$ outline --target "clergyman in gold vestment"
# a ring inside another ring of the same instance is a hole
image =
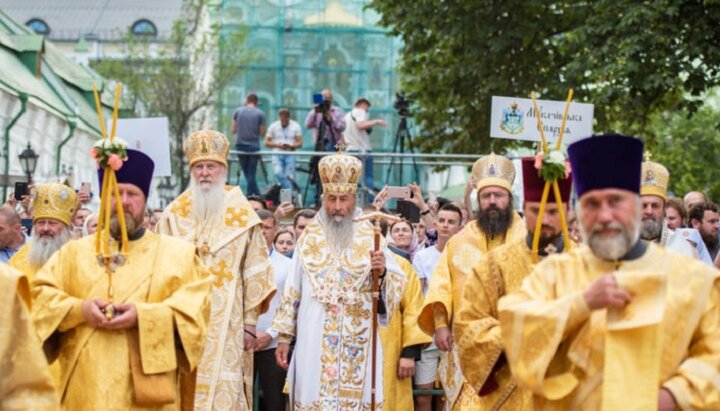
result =
[[[446,409],[475,410],[480,407],[480,400],[477,392],[464,379],[457,357],[457,352],[452,342],[451,329],[460,304],[464,283],[471,270],[485,253],[508,242],[525,239],[527,231],[521,218],[513,209],[512,196],[510,192],[515,175],[515,170],[511,161],[505,157],[491,154],[480,158],[473,167],[473,177],[477,182],[477,194],[480,206],[475,220],[468,223],[465,228],[449,240],[439,259],[435,270],[432,274],[424,305],[418,320],[420,328],[431,337],[434,333],[438,349],[443,351],[438,369],[440,380],[447,396]]]
[[[211,130],[202,130],[190,134],[184,144],[184,150],[189,162],[191,174],[191,187],[170,204],[164,213],[158,226],[160,232],[195,244],[202,260],[213,276],[211,313],[207,344],[198,368],[194,402],[196,410],[248,410],[252,408],[253,375],[253,350],[258,316],[267,310],[276,287],[266,243],[262,235],[260,220],[239,187],[225,186],[227,174],[227,156],[230,144],[224,134]]]
[[[720,293],[717,271],[698,261],[640,240],[640,174],[643,144],[635,138],[615,135],[592,137],[570,144],[569,151],[574,183],[579,197],[577,216],[586,246],[543,260],[524,281],[519,291],[502,298],[499,303],[502,343],[514,377],[519,384],[532,392],[535,410],[719,410],[720,406]]]
[[[181,392],[178,376],[180,370],[190,371],[198,365],[205,343],[207,319],[209,315],[210,280],[192,245],[169,236],[157,235],[141,227],[154,166],[151,159],[141,152],[127,149],[128,159],[116,174],[129,237],[128,254],[123,264],[120,259],[112,276],[113,307],[116,315],[109,320],[103,311],[108,306],[109,276],[96,258],[96,234],[69,242],[52,256],[38,272],[33,284],[34,300],[33,320],[51,358],[57,355],[61,370],[59,389],[62,408],[66,410],[128,410],[132,409],[179,410],[181,405]],[[113,200],[110,226],[113,239],[111,250],[121,249],[117,239],[121,237],[116,208]]]
[[[31,283],[36,273],[56,251],[71,239],[70,229],[72,225],[72,220],[78,205],[77,195],[73,189],[65,185],[57,183],[43,183],[35,185],[35,195],[33,199],[33,228],[30,241],[25,244],[8,262],[10,266],[22,272]]]
[[[530,272],[534,264],[531,253],[533,237],[541,208],[542,193],[546,182],[540,177],[533,157],[522,158],[523,186],[523,209],[528,235],[524,238],[506,244],[488,252],[474,268],[466,281],[461,304],[454,321],[453,334],[463,375],[468,383],[479,393],[481,409],[494,410],[498,409],[513,410],[529,409],[531,402],[530,391],[518,387],[512,378],[501,341],[501,334],[497,312],[498,299],[518,289],[522,281]],[[551,189],[542,218],[538,251],[540,257],[562,252],[564,247],[560,214],[554,193]],[[571,191],[571,179],[569,175],[558,179],[558,185],[565,215]]]
[[[35,410],[50,411],[58,409],[58,401],[43,353],[41,343],[37,336],[29,314],[31,302],[29,284],[27,278],[4,264],[0,263],[0,301],[3,301],[3,307],[0,311],[0,410]]]

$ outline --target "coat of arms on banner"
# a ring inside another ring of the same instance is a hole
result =
[[[509,134],[513,135],[521,133],[524,129],[523,120],[523,115],[518,109],[518,105],[513,102],[510,107],[502,110],[502,119],[500,125],[501,130]]]

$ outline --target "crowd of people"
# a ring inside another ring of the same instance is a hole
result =
[[[303,147],[303,131],[301,125],[292,119],[290,109],[283,107],[277,111],[278,120],[266,127],[266,114],[259,107],[259,100],[257,94],[251,93],[246,97],[245,105],[235,110],[232,117],[231,130],[236,139],[235,148],[239,153],[240,166],[246,181],[245,195],[254,196],[262,194],[257,182],[257,168],[261,158],[257,153],[261,147],[261,143],[273,151],[272,162],[273,173],[282,189],[297,190],[296,175],[296,156],[288,153]],[[360,181],[363,189],[371,195],[377,192],[374,181],[372,151],[370,136],[373,127],[387,127],[387,123],[381,119],[368,119],[368,113],[372,104],[366,97],[357,99],[351,111],[346,114],[341,108],[333,104],[333,94],[328,88],[318,95],[319,100],[307,114],[304,123],[305,128],[312,131],[315,151],[334,152],[338,145],[344,145],[347,152],[359,157],[363,163],[364,178]],[[313,181],[319,182],[316,169],[319,158],[312,160],[309,172]],[[319,204],[319,194],[315,202]]]
[[[510,159],[493,153],[479,158],[473,167],[463,203],[428,197],[417,183],[409,185],[394,211],[389,188],[379,189],[372,205],[360,207],[356,200],[367,159],[337,152],[317,162],[323,191],[320,207],[297,210],[290,202],[269,210],[267,198],[226,185],[230,142],[222,133],[205,129],[192,133],[183,144],[192,180],[189,187],[164,210],[148,210],[146,204],[154,163],[135,149],[116,175],[127,227],[128,249],[111,274],[96,261],[96,217],[88,208],[90,195],[58,183],[35,184],[32,196],[9,200],[0,210],[0,258],[23,275],[1,266],[0,282],[12,285],[13,336],[28,342],[0,346],[14,358],[12,368],[3,368],[0,392],[9,393],[0,403],[51,409],[61,402],[63,409],[121,409],[140,408],[251,409],[255,401],[264,410],[349,409],[425,410],[438,409],[719,409],[720,339],[718,272],[718,207],[697,191],[680,198],[668,197],[669,171],[660,164],[642,158],[642,143],[635,138],[615,135],[587,138],[569,146],[570,173],[549,182],[541,178],[542,156],[522,159],[522,206],[516,211],[512,186],[517,170]],[[295,126],[287,143],[277,143],[278,127],[270,126],[267,140],[286,148],[301,141]],[[115,211],[109,228],[116,245],[123,238]],[[277,166],[285,171],[292,162],[278,158]],[[281,130],[293,123],[281,112]],[[556,184],[543,203],[545,185]],[[256,374],[261,396],[254,397]],[[442,389],[443,396],[433,396],[431,389]],[[33,222],[29,236],[24,220]],[[370,102],[358,101],[366,112]]]

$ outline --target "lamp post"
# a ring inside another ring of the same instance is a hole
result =
[[[174,193],[174,187],[170,180],[172,178],[166,175],[162,180],[157,187],[158,193],[162,204],[162,208],[164,208],[172,201]]]
[[[27,148],[20,153],[18,157],[19,157],[22,170],[26,174],[27,178],[29,184],[32,183],[32,176],[36,169],[37,163],[39,156],[32,148],[29,141],[27,147]]]

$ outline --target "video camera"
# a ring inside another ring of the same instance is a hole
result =
[[[393,105],[393,107],[401,117],[406,117],[410,116],[410,108],[411,100],[405,96],[405,94],[401,92],[396,92],[396,99]]]
[[[315,113],[325,113],[330,110],[331,102],[325,99],[321,93],[316,93],[318,94],[313,94],[313,101]]]

